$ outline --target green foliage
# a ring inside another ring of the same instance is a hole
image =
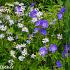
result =
[[[25,14],[28,14],[30,12],[30,8],[29,5],[33,2],[37,3],[36,4],[35,7],[39,8],[40,11],[44,12],[43,17],[42,15],[42,19],[44,19],[48,20],[49,26],[47,30],[46,28],[47,32],[47,35],[45,37],[38,32],[34,37],[35,38],[30,37],[31,43],[26,46],[28,50],[26,51],[28,51],[28,55],[26,56],[24,57],[26,57],[23,62],[22,62],[17,59],[18,57],[14,59],[14,66],[13,70],[52,70],[50,69],[59,70],[64,70],[64,69],[68,70],[68,69],[70,65],[70,58],[67,58],[63,59],[61,53],[62,55],[63,48],[63,44],[70,44],[70,4],[69,4],[70,2],[68,1],[67,0],[66,5],[65,2],[65,0],[18,0],[17,1],[19,1],[20,3],[22,2],[27,6],[26,8],[24,17],[18,17],[18,15],[17,15],[12,11],[15,9],[4,4],[7,3],[5,2],[12,3],[16,0],[0,0],[0,4],[7,6],[10,10],[8,14],[6,13],[4,13],[2,18],[1,19],[5,24],[6,25],[8,26],[8,31],[12,33],[13,33],[13,35],[14,39],[16,35],[18,36],[18,40],[17,40],[14,42],[9,42],[8,39],[7,41],[5,37],[5,39],[1,39],[0,42],[0,64],[2,64],[6,65],[8,60],[11,59],[10,54],[11,53],[9,53],[12,48],[15,47],[16,44],[20,44],[24,42],[26,42],[27,38],[28,40],[28,35],[31,34],[32,34],[34,28],[36,27],[35,24],[33,24],[30,20],[32,19],[27,15]],[[52,52],[48,52],[48,54],[44,57],[40,56],[38,50],[39,52],[39,48],[43,46],[42,39],[46,37],[49,38],[50,42],[46,44],[46,46],[48,49],[51,43],[54,44],[56,44],[58,47],[58,51],[56,53],[52,54],[50,53]],[[21,28],[18,28],[17,25],[17,20],[20,20],[18,19],[21,19],[25,20],[20,22],[25,25],[28,28],[29,32],[28,33],[24,32],[21,32]],[[57,14],[63,5],[64,5],[64,3],[66,8],[66,12],[64,13],[64,17],[63,19],[59,21],[57,15]],[[13,19],[15,24],[12,27],[7,24],[10,23],[3,18],[7,15],[10,15],[11,17],[11,19]],[[56,63],[54,63],[58,60],[61,60],[63,65],[63,67],[59,68],[56,67]],[[59,40],[56,38],[56,34],[57,34],[59,33],[63,34],[64,38],[63,40]],[[30,57],[32,53],[36,54],[36,55],[35,59],[30,58]],[[56,24],[52,25],[49,23],[51,22],[55,19],[56,17]],[[16,52],[17,57],[18,56],[20,55],[18,49]],[[8,36],[8,34],[5,35]],[[1,34],[1,30],[0,32]],[[3,31],[2,33],[4,33]]]

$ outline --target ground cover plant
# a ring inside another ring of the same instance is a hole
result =
[[[7,69],[18,70],[70,70],[70,36],[70,4],[69,6],[70,2],[69,0],[50,0],[31,0],[30,1],[26,0],[7,0],[1,0],[0,3],[0,69],[3,70]]]

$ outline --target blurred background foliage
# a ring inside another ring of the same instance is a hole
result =
[[[16,1],[20,2],[24,2],[25,4],[30,5],[30,3],[35,2],[38,4],[41,3],[45,5],[46,4],[51,4],[49,5],[53,4],[57,3],[55,4],[60,4],[60,2],[66,3],[64,2],[67,0],[0,0],[0,4],[4,5],[6,2],[10,2],[11,3]]]

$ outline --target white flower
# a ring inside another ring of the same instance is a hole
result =
[[[22,61],[26,58],[25,57],[21,55],[21,56],[18,57],[19,60]]]
[[[1,19],[0,22],[1,23],[2,23]]]
[[[27,55],[27,49],[25,47],[23,51],[21,51],[21,53],[23,56]]]
[[[57,34],[57,39],[62,39],[62,34]]]
[[[6,38],[10,41],[13,41],[14,40],[13,37],[10,36]]]
[[[10,53],[11,56],[15,58],[16,58],[15,53],[15,51],[13,50],[11,50]]]
[[[37,14],[37,17],[41,17],[43,14],[44,13],[39,11]]]
[[[10,25],[13,25],[14,23],[14,21],[10,19],[9,21]]]
[[[31,58],[35,58],[37,56],[33,54],[32,53]]]
[[[30,40],[26,40],[27,44],[30,44],[31,43]]]
[[[24,32],[29,32],[27,27],[23,27],[22,30]]]
[[[1,25],[0,26],[0,30],[5,31],[7,30],[7,26]]]
[[[9,62],[12,66],[14,61],[12,60],[14,59],[9,59],[11,60],[8,60],[8,64]]]
[[[23,28],[24,25],[20,23],[17,24],[18,28]]]
[[[6,15],[5,18],[6,20],[10,20],[10,16],[8,15]]]
[[[32,20],[31,20],[33,23],[37,21],[37,18],[32,18]]]
[[[23,48],[26,47],[26,44],[20,44],[22,45],[18,44],[16,45],[16,49],[17,49],[21,50],[22,46]]]
[[[49,41],[49,39],[47,38],[45,38],[41,41],[44,43],[50,42]]]
[[[0,34],[0,39],[4,38],[6,36],[4,34]]]
[[[51,22],[49,23],[51,24],[55,24],[57,20],[56,18]]]

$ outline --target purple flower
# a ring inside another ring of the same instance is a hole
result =
[[[35,25],[37,26],[41,26],[42,20],[43,19],[41,19],[37,21]]]
[[[47,33],[45,29],[41,29],[40,32],[41,34],[46,35]]]
[[[65,8],[63,6],[60,11],[62,13],[64,13],[65,12]]]
[[[41,56],[45,56],[48,52],[46,47],[41,47],[39,50],[39,52]]]
[[[57,15],[59,20],[61,20],[63,16],[63,14],[62,13],[58,13]]]
[[[40,20],[36,22],[36,26],[41,26],[43,28],[48,28],[48,22],[49,21],[45,20],[40,19]]]
[[[50,50],[52,53],[56,53],[54,52],[58,49],[57,48],[56,44],[51,44],[49,48],[49,52]]]
[[[30,12],[29,16],[33,18],[36,17],[38,11],[35,9]]]
[[[62,67],[62,63],[61,65],[60,61],[56,61],[56,64],[58,68]]]
[[[15,9],[18,14],[21,14],[22,12],[22,7],[20,6],[16,6],[16,8]]]
[[[37,33],[39,30],[39,28],[34,28],[34,33]]]
[[[33,7],[35,4],[36,3],[31,3],[30,7]]]
[[[64,45],[64,51],[62,53],[62,57],[65,58],[66,56],[67,53],[69,57],[70,55],[70,53],[67,52],[70,51],[70,45],[68,44],[66,45]]]

